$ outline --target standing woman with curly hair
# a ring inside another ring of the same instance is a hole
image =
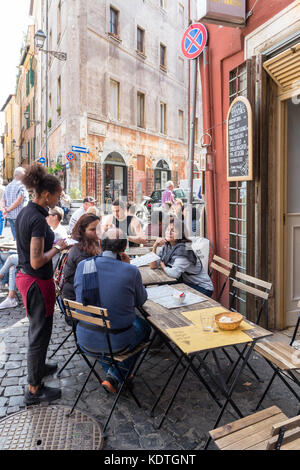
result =
[[[18,273],[16,279],[17,286],[21,294],[29,321],[27,361],[28,375],[28,387],[25,391],[25,404],[29,405],[52,401],[61,397],[61,390],[57,388],[51,388],[44,385],[42,381],[43,377],[53,374],[57,368],[57,364],[45,364],[47,351],[52,331],[54,309],[56,297],[54,284],[52,259],[61,250],[66,248],[65,240],[59,240],[54,246],[54,233],[47,222],[48,208],[54,208],[58,203],[62,190],[59,180],[55,176],[48,174],[47,170],[39,163],[34,163],[27,168],[22,181],[27,188],[34,191],[34,198],[22,210],[16,218],[16,233],[17,249],[19,258]]]
[[[64,271],[65,280],[62,290],[62,297],[71,300],[76,300],[76,296],[74,286],[74,278],[77,266],[80,261],[100,254],[99,233],[98,229],[100,228],[100,217],[91,213],[86,213],[81,216],[74,227],[71,237],[78,242],[70,249]]]

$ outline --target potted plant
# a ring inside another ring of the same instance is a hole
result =
[[[62,176],[63,174],[64,167],[59,163],[58,164],[57,162],[55,167],[48,168],[48,172],[51,174],[54,174],[58,176]]]

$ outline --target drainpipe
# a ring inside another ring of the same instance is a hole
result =
[[[206,213],[207,233],[206,235],[209,239],[212,245],[213,252],[217,254],[216,225],[215,200],[214,170],[214,161],[212,147],[212,137],[202,143],[206,145],[207,153],[207,163],[205,175],[205,185]],[[212,134],[212,119],[211,112],[212,106],[210,88],[210,80],[209,47],[205,46],[202,56],[202,60],[198,62],[203,65],[200,68],[202,90],[203,120],[203,134]]]

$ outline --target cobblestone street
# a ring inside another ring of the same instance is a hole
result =
[[[193,374],[189,373],[163,426],[158,430],[156,426],[175,386],[175,379],[171,383],[169,389],[156,411],[154,420],[150,415],[150,410],[164,380],[174,361],[166,347],[159,350],[150,352],[135,379],[135,389],[142,403],[143,408],[139,409],[128,394],[124,393],[120,399],[108,429],[108,435],[104,448],[108,450],[195,450],[203,448],[209,430],[214,426],[214,422],[218,415],[218,408]],[[10,310],[2,310],[0,316],[0,419],[24,409],[23,390],[27,383],[26,372],[26,353],[28,321],[24,315],[23,305]],[[62,388],[62,399],[55,403],[71,406],[86,376],[87,366],[77,353],[59,377],[55,376],[46,378],[45,383]],[[76,408],[90,414],[103,425],[114,397],[105,393],[92,376]],[[248,372],[244,371],[233,397],[245,416],[252,412],[264,388],[264,384],[256,381]],[[277,378],[264,402],[264,408],[276,404],[290,417],[298,412],[298,403]],[[53,332],[49,350],[49,357],[70,330],[60,312],[56,310]],[[72,335],[52,359],[61,367],[74,350],[74,345]],[[264,379],[270,377],[271,371],[263,359],[254,354],[251,363]],[[221,423],[233,421],[236,417],[229,406]],[[223,367],[229,366],[221,353],[220,360]],[[104,377],[100,366],[97,371]],[[215,447],[211,442],[210,449]]]

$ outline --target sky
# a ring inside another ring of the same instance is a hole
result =
[[[27,31],[28,25],[33,23],[29,15],[30,0],[0,0],[0,67],[1,71],[0,76],[0,109],[3,107],[9,95],[15,93],[16,78],[18,70],[17,66],[20,60],[20,51],[23,41],[24,35]],[[4,113],[0,113],[0,136],[3,132],[3,121]],[[2,158],[2,145],[0,145],[0,158]]]

